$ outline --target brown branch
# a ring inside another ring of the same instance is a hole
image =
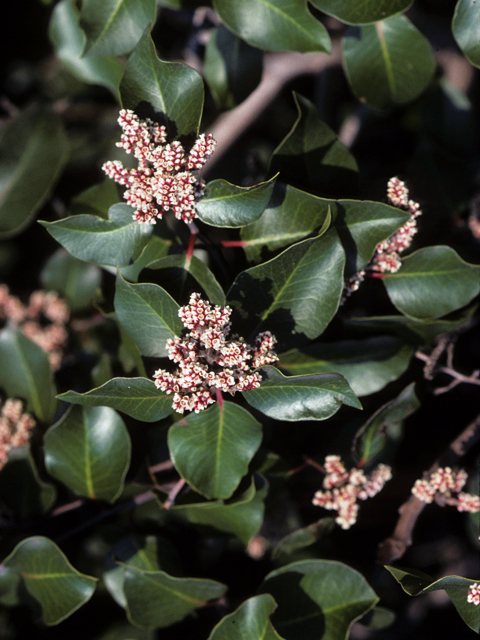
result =
[[[392,535],[380,544],[377,555],[377,560],[383,564],[389,564],[401,558],[412,543],[412,534],[417,520],[427,503],[420,500],[412,494],[399,510],[400,516]],[[438,468],[453,467],[470,449],[473,445],[480,441],[480,413],[455,440],[451,442],[447,449],[441,454],[430,468],[429,473],[435,472]]]

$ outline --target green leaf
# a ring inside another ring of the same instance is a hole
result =
[[[272,418],[279,420],[295,422],[305,420],[325,420],[337,412],[343,403],[361,410],[362,406],[342,375],[334,374],[312,375],[286,377],[272,366],[267,366],[260,369],[267,377],[258,388],[245,392],[243,396],[251,406]]]
[[[391,336],[376,336],[369,338],[306,345],[300,349],[293,349],[280,355],[278,368],[290,375],[337,373],[345,377],[356,396],[365,396],[376,392],[382,389],[390,382],[400,377],[408,367],[414,349],[398,338]]]
[[[272,554],[272,558],[278,558],[285,554],[290,554],[310,546],[315,543],[324,535],[331,532],[335,527],[335,518],[323,518],[303,528],[297,529],[280,540],[276,545]]]
[[[356,434],[353,445],[353,450],[358,461],[362,466],[374,459],[385,447],[387,439],[386,430],[389,426],[400,423],[420,407],[420,403],[414,391],[415,384],[411,383],[400,393],[398,397],[379,408],[359,430]]]
[[[60,549],[48,538],[38,536],[25,539],[17,545],[11,554],[4,560],[3,565],[17,571],[22,577],[27,591],[41,604],[43,615],[43,622],[48,625],[55,625],[68,617],[77,610],[91,598],[95,589],[96,579],[74,569]]]
[[[280,173],[282,180],[292,186],[333,198],[341,196],[355,195],[358,181],[357,177],[358,169],[357,163],[347,147],[339,140],[333,130],[319,118],[316,107],[307,99],[294,92],[294,98],[298,112],[298,117],[291,130],[273,153],[269,169],[270,173]]]
[[[116,266],[125,266],[138,257],[148,241],[153,231],[153,225],[138,222],[133,220],[131,207],[125,204],[116,204],[109,209],[109,221],[90,215],[78,215],[66,218],[53,223],[39,221],[55,239],[75,257],[81,260],[98,264]]]
[[[358,0],[343,0],[339,3],[338,0],[311,0],[311,3],[317,8],[327,14],[335,17],[347,24],[356,25],[374,23],[404,12],[413,4],[413,0],[375,0],[375,2],[358,2]]]
[[[101,283],[101,270],[96,266],[77,259],[62,248],[51,255],[40,273],[40,278],[43,289],[54,290],[63,296],[72,310],[76,311],[90,307],[94,300]]]
[[[175,283],[175,289],[177,293],[177,297],[181,299],[185,293],[187,288],[187,278],[190,274],[196,282],[203,290],[210,302],[221,306],[225,305],[225,295],[221,287],[215,277],[206,264],[199,259],[194,255],[190,255],[184,253],[182,254],[167,256],[146,265],[148,269],[169,269],[168,277],[169,281]]]
[[[76,7],[74,0],[61,0],[55,6],[52,13],[49,31],[49,36],[54,46],[56,54],[64,68],[72,75],[84,83],[101,85],[110,90],[118,100],[119,94],[119,86],[124,66],[119,60],[107,57],[95,58],[81,58],[85,43],[85,35],[79,26],[79,12]]]
[[[256,48],[252,47],[242,40],[238,38],[221,24],[212,31],[206,47],[203,71],[218,109],[224,110],[234,108],[250,95],[260,82],[262,74],[263,58],[263,52]]]
[[[278,608],[272,616],[272,622],[280,634],[287,640],[343,640],[348,637],[348,632],[355,621],[375,606],[379,599],[360,573],[340,562],[320,560],[307,560],[290,564],[268,574],[259,591],[270,593],[278,604]]]
[[[19,573],[13,569],[0,565],[0,605],[7,607],[11,607],[19,605],[21,601],[19,589],[21,579]]]
[[[143,356],[165,357],[169,354],[166,345],[167,340],[179,335],[183,329],[183,325],[178,316],[179,305],[169,295],[165,290],[155,284],[128,284],[120,275],[116,281],[115,308],[118,319],[134,341]]]
[[[56,392],[48,356],[44,350],[21,333],[7,326],[0,333],[0,385],[9,397],[18,397],[27,401],[27,411],[32,412],[41,422],[48,423],[53,416],[56,405],[55,396]]]
[[[113,56],[128,53],[133,49],[141,37],[146,27],[155,20],[156,7],[155,0],[83,0],[80,18],[80,26],[85,32],[87,38],[82,55],[97,56]]]
[[[59,399],[75,404],[93,407],[105,406],[122,412],[138,420],[145,422],[155,422],[168,416],[172,411],[172,397],[157,389],[153,381],[142,377],[136,378],[113,378],[101,386],[82,394],[74,391],[68,391],[58,396]]]
[[[243,408],[230,402],[217,403],[200,413],[192,413],[174,424],[170,429],[168,435],[168,444],[172,461],[180,474],[195,490],[208,498],[226,499],[231,496],[248,470],[248,465],[259,447],[262,439],[261,425]]]
[[[122,492],[126,473],[129,465],[131,448],[130,439],[124,423],[113,409],[106,407],[81,407],[75,406],[47,431],[44,439],[45,449],[45,462],[48,472],[78,495],[92,499],[114,502]]]
[[[273,627],[269,618],[271,613],[275,610],[277,606],[273,598],[268,594],[264,594],[250,598],[246,601],[232,613],[224,617],[214,628],[208,640],[211,640],[259,640],[282,640]]]
[[[83,191],[72,199],[70,206],[70,211],[72,215],[85,214],[91,214],[104,219],[108,221],[108,212],[110,207],[118,203],[120,199],[118,189],[116,183],[108,177],[104,180]]]
[[[302,52],[310,52],[319,51],[331,54],[331,45],[328,33],[323,25],[312,16],[303,0],[244,0],[240,2],[236,0],[214,0],[213,5],[221,20],[231,31],[254,47],[271,50],[288,50]]]
[[[345,256],[337,234],[333,228],[323,236],[301,242],[291,247],[272,260],[244,271],[237,277],[227,295],[227,300],[242,317],[246,327],[253,337],[260,331],[269,330],[276,336],[279,345],[278,350],[306,342],[319,336],[324,330],[337,311],[343,289],[343,275]]]
[[[145,377],[147,376],[140,351],[133,340],[121,324],[119,322],[118,326],[120,334],[121,342],[118,353],[118,357],[126,373],[128,373],[135,369],[140,376]]]
[[[472,65],[480,68],[480,44],[478,36],[480,29],[480,14],[475,0],[459,0],[456,6],[452,26],[453,35],[459,46]]]
[[[137,282],[139,275],[143,269],[153,262],[168,255],[168,253],[172,245],[172,239],[168,238],[169,234],[165,233],[165,237],[161,237],[157,235],[152,235],[150,239],[140,255],[132,264],[126,267],[122,267],[120,270],[123,278],[128,281]],[[165,227],[161,230],[164,231]]]
[[[120,85],[121,100],[124,108],[131,109],[137,112],[145,103],[151,106],[157,114],[162,114],[165,119],[164,123],[171,138],[192,134],[197,134],[203,109],[203,83],[200,75],[193,68],[181,63],[167,63],[158,59],[154,45],[147,28],[128,61]]]
[[[405,592],[413,596],[439,590],[445,590],[450,599],[467,626],[477,633],[480,633],[480,612],[475,604],[467,602],[469,587],[477,581],[454,575],[446,576],[436,581],[426,574],[416,570],[390,566],[384,566],[393,576],[402,587]]]
[[[400,312],[411,317],[421,319],[436,319],[448,314],[468,304],[480,291],[480,267],[463,261],[452,248],[445,246],[435,246],[421,249],[402,259],[402,265],[399,272],[384,274],[383,281],[391,301]]]
[[[353,91],[359,100],[375,108],[384,109],[392,104],[404,104],[417,98],[426,88],[433,77],[436,65],[433,53],[428,41],[405,16],[399,15],[366,27],[351,27],[347,30],[343,39],[343,56],[345,72]]]
[[[0,135],[0,238],[12,237],[23,231],[34,220],[34,216],[49,196],[68,158],[69,146],[60,118],[52,112],[42,108],[29,108],[15,116],[2,129]]]
[[[205,606],[210,600],[220,598],[226,591],[227,587],[221,583],[211,580],[192,578],[175,578],[162,571],[144,571],[127,565],[125,568],[124,591],[127,603],[127,614],[130,621],[136,626],[149,629],[164,628],[180,621],[197,608]]]
[[[222,179],[215,180],[207,184],[204,195],[196,205],[198,217],[207,224],[218,227],[228,227],[232,228],[244,226],[253,222],[261,216],[271,197],[276,177],[275,176],[268,181],[251,187],[240,187],[232,184]]]
[[[185,519],[193,524],[210,526],[216,529],[237,536],[246,547],[253,536],[258,533],[263,523],[265,507],[264,501],[268,492],[268,485],[265,481],[261,488],[256,490],[253,478],[250,487],[238,498],[234,498],[226,503],[221,501],[205,502],[200,502],[192,504],[177,504],[171,509],[172,513]]]
[[[0,498],[3,504],[22,520],[26,520],[47,513],[55,502],[57,493],[54,486],[41,480],[33,458],[27,447],[13,448],[9,453],[8,461],[0,471]]]

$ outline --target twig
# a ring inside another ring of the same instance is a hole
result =
[[[174,486],[170,492],[162,506],[166,509],[170,509],[172,505],[173,505],[178,494],[181,490],[185,484],[185,481],[182,477]]]
[[[436,388],[433,394],[438,395],[447,392],[459,384],[464,383],[480,385],[480,370],[475,370],[468,376],[456,371],[453,366],[453,352],[454,344],[451,343],[446,346],[447,352],[447,366],[441,366],[437,368],[437,372],[447,374],[453,378],[452,382],[443,387]],[[421,351],[417,351],[415,356],[425,362],[426,366],[424,367],[425,377],[430,380],[434,378],[433,370],[437,362],[439,356],[437,350],[441,345],[443,353],[445,349],[445,343],[439,343],[430,356],[425,355]]]
[[[389,564],[401,558],[412,543],[412,535],[417,519],[427,504],[413,495],[399,508],[400,515],[395,528],[393,534],[379,545],[377,560],[383,564]],[[447,449],[441,454],[430,468],[428,473],[433,473],[439,468],[452,467],[468,452],[470,448],[480,440],[480,413],[455,440],[451,442]]]

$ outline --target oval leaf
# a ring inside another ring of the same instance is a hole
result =
[[[276,544],[272,554],[272,558],[280,558],[286,554],[290,554],[310,546],[315,543],[324,535],[330,533],[334,530],[336,524],[335,519],[326,517],[303,528],[297,529],[283,538]]]
[[[95,58],[81,58],[85,42],[85,35],[79,26],[79,12],[76,7],[74,0],[61,0],[55,6],[52,13],[49,31],[49,35],[55,49],[56,54],[62,65],[68,72],[81,81],[86,83],[102,85],[111,91],[118,100],[119,94],[119,86],[124,66],[119,60],[107,57]]]
[[[456,6],[452,26],[453,34],[459,46],[472,65],[480,68],[480,44],[478,35],[480,31],[480,14],[478,5],[475,0],[459,0]]]
[[[278,606],[272,617],[272,622],[277,630],[287,640],[320,640],[345,640],[352,623],[375,606],[379,599],[360,573],[340,562],[317,560],[306,560],[290,564],[268,574],[259,591],[270,593],[274,598]]]
[[[63,483],[78,495],[92,499],[113,502],[122,492],[126,473],[129,465],[131,448],[130,439],[124,423],[115,411],[107,407],[79,407],[75,406],[47,431],[44,441],[45,445],[45,461],[48,472]]]
[[[163,419],[172,413],[172,397],[167,395],[156,388],[153,380],[139,377],[137,378],[113,378],[101,386],[82,394],[73,391],[69,391],[58,396],[59,399],[75,404],[86,406],[105,406],[122,412],[138,420],[146,422],[153,422]]]
[[[141,108],[147,104],[152,106],[155,112],[163,115],[169,135],[173,138],[189,134],[197,134],[203,107],[203,83],[200,75],[193,68],[181,63],[169,63],[161,61],[157,56],[154,44],[147,28],[128,61],[120,85],[122,107],[136,111],[142,117]]]
[[[358,2],[358,0],[343,0],[340,2],[337,0],[311,0],[311,3],[320,10],[327,14],[335,17],[347,24],[356,25],[367,24],[379,21],[404,12],[413,4],[413,0],[375,0],[375,2]]]
[[[69,147],[61,121],[57,115],[44,109],[27,109],[9,121],[7,125],[2,129],[0,139],[0,237],[11,237],[23,231],[33,220],[35,214],[44,203],[52,190],[69,155]]]
[[[27,410],[35,414],[38,419],[45,423],[49,422],[54,413],[56,405],[55,396],[56,392],[52,372],[47,353],[40,347],[25,336],[19,331],[7,327],[0,332],[0,385],[9,397],[18,397],[27,401]]]
[[[333,198],[343,196],[356,195],[358,167],[354,157],[329,126],[319,118],[316,107],[308,100],[300,95],[293,93],[298,113],[298,117],[291,130],[273,153],[269,169],[270,173],[280,173],[282,180],[295,187]]]
[[[197,491],[208,498],[226,499],[231,496],[246,473],[250,462],[260,445],[262,437],[261,425],[243,408],[230,402],[224,402],[223,404],[217,403],[208,409],[197,414],[193,413],[173,425],[168,432],[168,444],[172,460],[180,475]]]
[[[16,570],[22,577],[27,590],[41,605],[45,624],[50,625],[58,624],[77,610],[92,597],[96,584],[96,579],[81,573],[74,569],[60,549],[48,538],[38,536],[26,539],[19,543],[8,557],[4,560],[3,565]]]
[[[302,0],[241,0],[214,0],[214,8],[226,26],[238,36],[250,44],[261,49],[276,50],[288,50],[302,52],[322,51],[327,53],[331,53],[331,45],[327,30],[308,10],[306,3]]]
[[[127,204],[117,204],[109,209],[109,221],[90,215],[79,215],[66,218],[52,223],[39,221],[55,239],[75,257],[81,260],[98,264],[114,266],[125,266],[138,257],[148,242],[153,231],[153,225],[141,223],[133,220],[132,210]]]
[[[402,104],[412,101],[424,91],[433,77],[436,65],[433,53],[428,41],[405,16],[396,16],[370,26],[360,27],[352,27],[347,30],[343,39],[343,51],[345,71],[353,91],[360,100],[375,108],[384,109],[392,104]]]
[[[261,216],[271,197],[275,180],[275,176],[271,180],[251,187],[241,187],[233,185],[222,179],[215,180],[207,184],[204,195],[196,206],[198,217],[207,224],[218,227],[228,227],[232,228],[244,226],[253,222]]]
[[[397,338],[389,336],[379,336],[364,339],[312,344],[298,349],[294,349],[280,355],[280,360],[278,368],[290,375],[299,375],[333,373],[338,373],[345,377],[356,396],[364,396],[377,392],[404,373],[408,366],[414,349]]]
[[[445,246],[435,246],[421,249],[402,259],[402,266],[398,272],[390,274],[384,274],[383,281],[392,302],[398,310],[408,316],[421,319],[436,319],[448,314],[468,304],[480,291],[480,267],[463,261],[452,248]]]
[[[227,295],[228,303],[243,316],[245,328],[244,335],[250,332],[254,335],[261,331],[267,330],[272,332],[278,340],[278,350],[306,342],[319,336],[324,330],[337,311],[343,289],[343,275],[345,260],[345,255],[336,231],[332,229],[319,238],[306,240],[291,247],[272,260],[242,272],[236,279]]]
[[[165,628],[181,620],[196,609],[206,605],[210,600],[220,598],[225,592],[227,587],[217,581],[192,578],[175,578],[162,571],[142,571],[126,564],[124,580],[124,590],[127,606],[127,614],[130,621],[136,626],[145,629]]]
[[[82,55],[99,56],[114,56],[130,52],[135,46],[149,23],[154,22],[156,9],[155,0],[84,0],[80,16],[80,26],[84,31],[87,38]]]
[[[256,409],[274,419],[294,422],[304,420],[325,420],[337,412],[343,404],[361,409],[360,403],[343,376],[336,374],[313,375],[286,377],[273,367],[269,366],[260,369],[267,377],[258,388],[248,391],[243,394],[248,403]]]
[[[215,627],[209,637],[209,640],[244,640],[246,637],[249,640],[281,640],[281,638],[274,629],[269,619],[270,615],[277,607],[275,600],[268,594],[264,594],[250,598],[246,601],[231,614],[224,617]]]
[[[114,303],[117,316],[120,322],[134,341],[143,356],[165,357],[169,354],[166,345],[167,340],[179,335],[183,329],[183,325],[178,316],[179,305],[169,295],[165,290],[155,284],[129,284],[119,275],[117,279]]]

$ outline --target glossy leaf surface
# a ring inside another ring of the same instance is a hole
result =
[[[168,434],[168,444],[172,460],[180,475],[197,491],[208,498],[226,499],[231,496],[248,470],[248,465],[259,447],[262,437],[261,425],[243,408],[230,402],[223,402],[223,407],[218,403],[199,413],[191,413],[171,427]]]
[[[119,203],[120,198],[116,183],[107,177],[102,181],[83,191],[71,200],[69,211],[72,215],[89,214],[108,220],[108,214],[110,207]]]
[[[292,553],[310,546],[316,542],[324,535],[331,533],[336,525],[334,518],[326,517],[303,528],[297,529],[280,540],[275,547],[272,554],[272,558],[281,557],[283,555]]]
[[[142,377],[137,378],[113,378],[101,386],[82,394],[71,391],[61,394],[58,399],[75,404],[86,406],[109,407],[122,412],[138,420],[146,422],[152,422],[160,420],[172,413],[172,397],[157,389],[153,381]]]
[[[247,638],[250,640],[282,640],[273,627],[270,621],[270,614],[274,611],[277,606],[272,596],[268,594],[263,594],[251,598],[246,601],[232,613],[224,617],[216,626],[209,637],[209,640],[243,640]]]
[[[41,221],[51,235],[75,257],[81,260],[98,264],[116,266],[128,265],[133,260],[138,257],[150,238],[153,230],[153,225],[139,223],[132,218],[132,208],[125,204],[117,204],[109,209],[109,221],[90,215],[78,215],[60,220],[52,223]]]
[[[45,109],[34,109],[30,108],[20,113],[9,121],[0,131],[0,238],[15,236],[26,228],[33,220],[35,215],[50,194],[69,156],[69,145],[61,121],[56,114]]]
[[[150,22],[154,22],[156,5],[154,0],[85,0],[82,4],[82,8],[80,16],[80,25],[87,37],[83,55],[94,56],[114,56],[130,52],[135,46],[141,37],[145,29]]]
[[[124,479],[129,465],[131,448],[130,439],[124,423],[115,411],[108,407],[74,407],[49,429],[45,436],[45,462],[48,472],[78,495],[92,499],[114,502],[123,490]]]
[[[480,291],[480,267],[463,261],[454,250],[446,246],[435,246],[421,249],[403,259],[401,268],[397,273],[385,274],[383,281],[391,300],[398,310],[408,316],[421,319],[436,319],[448,314],[468,304]]]
[[[397,16],[363,27],[351,27],[346,31],[343,41],[343,55],[345,71],[353,91],[360,100],[375,108],[383,109],[393,104],[404,104],[418,97],[426,88],[432,79],[435,69],[435,60],[429,42],[405,16]]]
[[[232,228],[244,226],[253,222],[259,218],[267,206],[272,194],[275,178],[268,181],[251,187],[241,187],[233,185],[222,179],[215,180],[207,184],[204,195],[196,205],[198,216],[203,222],[216,227],[228,227]]]
[[[402,13],[408,9],[412,4],[414,0],[378,0],[363,2],[358,2],[358,0],[343,0],[340,2],[337,0],[312,0],[312,4],[317,8],[324,12],[337,18],[345,23],[354,25],[367,24],[383,20],[397,14]]]
[[[365,339],[312,344],[298,349],[293,349],[280,355],[279,369],[290,375],[297,375],[337,373],[345,377],[354,393],[358,396],[362,396],[377,392],[390,382],[397,379],[407,369],[414,349],[397,338],[390,336],[379,336]]]
[[[286,377],[273,367],[268,366],[260,369],[268,378],[262,382],[260,387],[246,392],[242,394],[250,405],[270,417],[275,419],[295,422],[305,420],[325,420],[337,412],[343,404],[361,409],[360,403],[343,376],[336,374],[329,374]]]
[[[76,78],[85,83],[101,85],[109,89],[117,99],[119,95],[119,85],[124,67],[120,61],[109,57],[91,58],[81,58],[85,43],[85,35],[79,25],[79,12],[76,7],[74,0],[61,0],[55,6],[52,12],[49,33],[50,39],[54,46],[56,55],[65,69]]]
[[[140,255],[132,264],[126,267],[122,267],[120,271],[124,279],[133,282],[137,282],[139,275],[143,269],[153,262],[167,256],[174,240],[171,238],[169,232],[165,233],[165,237],[157,235],[152,235],[150,239]]]
[[[272,623],[281,635],[287,640],[344,640],[348,635],[348,631],[354,621],[363,615],[378,602],[378,598],[361,574],[343,563],[331,561],[313,560],[305,560],[288,565],[268,574],[260,590],[272,594],[278,606],[272,617]]]
[[[129,284],[119,276],[117,279],[115,299],[115,308],[118,319],[131,337],[144,356],[163,357],[168,355],[166,344],[167,340],[181,333],[183,325],[178,316],[179,305],[159,286],[151,284]]]
[[[278,50],[288,50],[302,52],[320,51],[330,53],[331,45],[328,34],[324,26],[314,18],[307,8],[306,3],[299,0],[244,0],[240,3],[236,0],[214,0],[214,7],[223,23],[238,36],[250,44],[261,49]]]
[[[95,589],[96,580],[75,570],[60,549],[48,538],[38,536],[26,539],[19,543],[8,557],[4,560],[3,565],[19,572],[30,595],[41,604],[44,624],[54,625],[59,623],[78,609],[90,599]]]
[[[478,5],[475,0],[459,0],[456,6],[452,26],[453,34],[459,46],[472,65],[480,69],[480,45],[478,35],[480,28],[480,14]]]
[[[132,53],[127,63],[120,85],[121,100],[124,108],[132,109],[138,113],[144,108],[150,105],[159,117],[164,117],[162,122],[167,128],[168,135],[172,138],[190,134],[197,134],[203,107],[203,83],[200,75],[193,68],[181,63],[170,63],[161,61],[157,56],[155,47],[147,29]]]
[[[291,247],[272,260],[242,272],[236,279],[227,295],[228,303],[243,317],[247,316],[246,326],[253,336],[262,331],[267,330],[272,332],[278,340],[278,350],[306,342],[317,337],[321,334],[337,311],[343,289],[343,275],[345,255],[336,232],[332,229],[324,235],[318,238],[306,240]]]
[[[0,385],[9,397],[17,397],[27,401],[27,411],[32,412],[41,422],[48,423],[54,414],[56,403],[55,396],[56,392],[48,356],[44,350],[25,336],[19,331],[6,327],[0,333]]]
[[[270,173],[279,173],[282,180],[292,186],[329,197],[345,197],[349,195],[356,195],[358,166],[350,151],[338,138],[334,132],[318,115],[316,107],[308,100],[302,96],[294,93],[298,116],[290,132],[275,150],[270,163]]]

